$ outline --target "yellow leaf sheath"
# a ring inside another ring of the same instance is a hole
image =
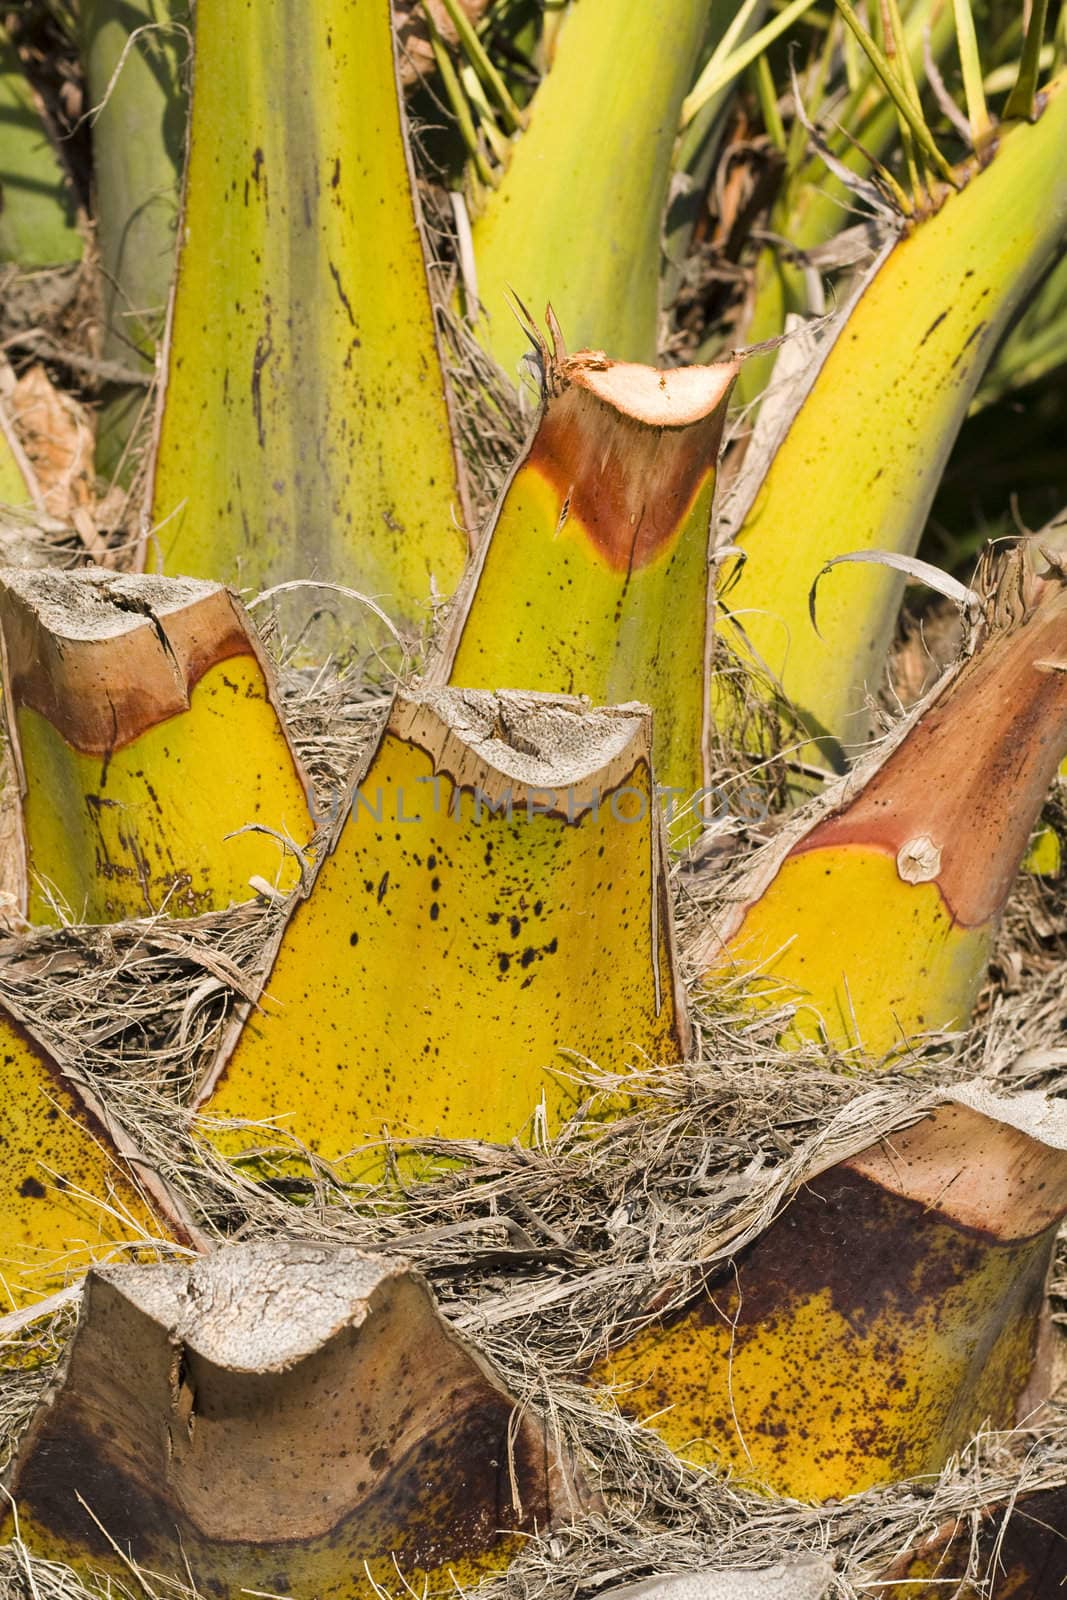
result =
[[[821,1038],[876,1058],[923,1032],[967,1026],[998,920],[1067,741],[1067,674],[1056,668],[1067,644],[1067,591],[1052,579],[1035,589],[1026,618],[1005,627],[995,624],[983,648],[952,678],[873,773],[843,786],[829,803],[817,802],[756,867],[733,907],[698,943],[696,955],[713,990],[737,978],[751,978],[750,995],[759,1004],[795,1003],[794,1037]]]
[[[814,737],[827,737],[826,751],[867,737],[865,694],[877,692],[891,637],[902,579],[884,566],[852,565],[837,569],[820,590],[817,634],[808,615],[808,590],[825,562],[844,553],[872,548],[913,553],[958,428],[1000,336],[1067,237],[1067,79],[1061,76],[1048,88],[1039,120],[1004,129],[995,158],[932,216],[906,232],[881,261],[838,330],[832,346],[764,472],[754,471],[741,494],[734,536],[748,560],[723,567],[723,603],[740,622],[748,641],[735,640],[743,655],[750,648],[779,680]],[[730,701],[723,695],[717,710],[729,716]]]
[[[161,910],[183,917],[253,897],[252,875],[288,890],[299,878],[295,862],[273,834],[241,830],[260,825],[304,847],[313,833],[306,784],[277,712],[270,671],[241,608],[228,592],[215,584],[87,571],[61,574],[10,570],[0,575],[0,626],[5,641],[7,719],[20,768],[28,914],[33,922],[51,922],[61,914],[100,923]]]
[[[685,1459],[729,1469],[753,1485],[804,1499],[836,1498],[917,1474],[935,1473],[987,1418],[994,1428],[1010,1426],[1029,1382],[1059,1218],[1067,1207],[1067,1118],[1026,1125],[1027,1113],[978,1089],[804,1183],[779,1217],[682,1311],[623,1342],[592,1376],[616,1386],[619,1406],[648,1423]]]
[[[676,993],[658,810],[651,789],[647,714],[638,709],[594,712],[571,700],[444,690],[401,696],[332,849],[280,937],[259,1005],[236,1034],[200,1100],[212,1118],[267,1119],[324,1157],[337,1158],[381,1136],[505,1140],[526,1135],[542,1097],[549,1128],[574,1109],[586,1093],[568,1077],[587,1059],[614,1072],[639,1059],[674,1060],[682,1053],[685,1023]],[[263,1130],[211,1132],[230,1151],[263,1142]]]
[[[197,8],[194,81],[184,217],[152,499],[156,531],[148,565],[161,556],[165,570],[259,587],[293,578],[325,579],[363,589],[405,623],[424,623],[432,585],[448,594],[460,576],[466,552],[465,522],[395,71],[389,0],[213,0]]]
[[[189,1242],[192,1231],[174,1204],[141,1161],[131,1166],[132,1145],[112,1124],[85,1086],[68,1078],[54,1059],[10,1013],[0,1009],[0,1243],[0,1295],[4,1312],[27,1305],[79,1278],[94,1260],[104,1260],[162,1239]]]

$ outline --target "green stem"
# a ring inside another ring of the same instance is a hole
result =
[[[495,178],[479,142],[468,99],[451,58],[424,0],[424,13],[426,17],[432,50],[445,93],[455,116],[458,130],[479,178],[488,187],[495,186]]]
[[[708,63],[693,89],[682,105],[680,126],[684,128],[701,109],[706,102],[726,87],[812,6],[815,0],[792,0],[782,12],[725,59],[713,57]]]
[[[934,166],[953,188],[959,188],[959,182],[952,168],[937,146],[923,118],[914,106],[887,58],[856,16],[848,0],[834,0],[844,21],[868,56],[872,66],[903,118],[910,128],[920,149],[929,157]]]
[[[921,104],[897,0],[881,0],[881,12],[884,47],[887,58],[895,68],[902,87],[915,111],[921,115]],[[909,126],[902,119],[900,128],[902,149],[911,195],[917,204],[921,204],[921,196],[926,186],[927,170],[920,154],[917,160],[914,140]]]
[[[753,69],[753,74],[763,122],[772,143],[777,150],[784,153],[786,149],[786,135],[778,104],[778,98],[767,57],[764,53],[758,57]]]
[[[506,166],[510,151],[510,142],[498,125],[495,114],[480,80],[470,64],[465,64],[460,70],[460,81],[471,105],[478,115],[479,126],[495,159],[501,167]]]
[[[444,7],[455,28],[459,41],[471,64],[489,93],[494,97],[511,132],[516,133],[524,127],[526,122],[524,114],[516,104],[503,78],[493,63],[475,29],[457,0],[443,0]]]
[[[981,64],[973,15],[970,0],[953,0],[958,46],[968,118],[975,151],[979,152],[987,144],[992,132],[983,84]]]
[[[1005,106],[1003,115],[1005,120],[1019,118],[1032,119],[1040,69],[1040,56],[1047,13],[1047,0],[1033,0],[1030,20],[1023,47],[1018,77]]]

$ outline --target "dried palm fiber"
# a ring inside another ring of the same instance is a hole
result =
[[[1063,1080],[1063,1061],[1043,1057],[1065,919],[1056,886],[1029,885],[1018,898],[997,958],[998,982],[983,1001],[985,1022],[954,1052],[946,1045],[867,1085],[839,1075],[832,1060],[814,1049],[785,1064],[774,1046],[774,1017],[753,1028],[742,1015],[704,1014],[693,1063],[651,1076],[644,1086],[645,1114],[599,1130],[567,1126],[553,1143],[524,1152],[489,1145],[461,1147],[466,1167],[420,1186],[340,1186],[326,1164],[306,1159],[302,1177],[269,1189],[191,1144],[177,1128],[174,1105],[214,1047],[225,1016],[255,973],[279,915],[276,906],[256,904],[169,928],[150,922],[119,925],[89,937],[60,929],[0,950],[0,999],[15,983],[66,1060],[79,1063],[140,1136],[217,1237],[250,1230],[401,1252],[429,1275],[447,1313],[497,1362],[514,1392],[539,1402],[595,1468],[606,1509],[551,1541],[536,1541],[487,1594],[563,1600],[590,1582],[625,1583],[659,1571],[770,1564],[788,1553],[828,1547],[838,1565],[841,1596],[878,1577],[919,1536],[1019,1489],[1048,1488],[1067,1480],[1067,1429],[1055,1409],[1016,1435],[981,1436],[936,1482],[888,1486],[820,1511],[759,1497],[684,1466],[648,1432],[597,1406],[572,1377],[616,1326],[659,1291],[683,1284],[717,1250],[723,1263],[764,1227],[808,1171],[871,1141],[927,1089],[936,1092],[976,1072],[991,1079],[1021,1060],[1020,1082],[1055,1090]],[[70,1317],[69,1307],[18,1335],[18,1346],[37,1371],[8,1373],[0,1384],[0,1416],[23,1420]],[[307,675],[297,676],[306,739],[319,743],[322,777],[341,779],[348,723],[381,713],[342,684],[327,728],[315,727]],[[51,1600],[84,1593],[70,1572],[33,1561],[37,1592]],[[8,1546],[5,1593],[27,1593],[25,1552]],[[617,1085],[590,1072],[589,1084],[610,1094]],[[692,888],[707,903],[712,873]]]

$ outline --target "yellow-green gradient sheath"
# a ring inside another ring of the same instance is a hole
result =
[[[1067,1205],[1067,1155],[964,1105],[952,1105],[806,1182],[779,1217],[682,1311],[626,1340],[591,1374],[594,1382],[612,1384],[624,1413],[643,1420],[685,1460],[726,1470],[753,1487],[806,1500],[834,1499],[921,1474],[936,1474],[981,1425],[1010,1428],[1031,1376],[1058,1220]],[[961,1161],[969,1164],[962,1202],[956,1199]]]
[[[653,709],[653,747],[658,781],[675,790],[675,810],[706,783],[707,654],[709,645],[708,540],[718,452],[736,366],[732,363],[670,371],[621,363],[587,352],[559,362],[550,375],[540,423],[506,490],[492,530],[455,610],[445,645],[449,681],[458,687],[519,688],[588,695],[598,705],[639,700]]]
[[[28,271],[80,262],[85,244],[79,230],[75,192],[46,131],[34,96],[6,27],[0,23],[0,192],[3,202],[0,212],[0,262],[11,262]]]
[[[571,348],[609,348],[621,359],[639,362],[655,359],[663,227],[680,106],[694,79],[708,22],[708,0],[659,0],[654,20],[632,0],[584,0],[567,11],[550,69],[532,101],[529,126],[517,136],[502,181],[488,196],[472,227],[479,297],[487,315],[475,326],[490,352],[512,380],[528,344],[507,299],[513,292],[539,317],[550,300]]]
[[[147,564],[255,588],[297,577],[329,580],[368,592],[399,622],[423,624],[431,591],[451,593],[466,557],[465,523],[396,76],[389,0],[204,0],[197,8],[191,129],[182,235],[152,497],[156,552],[148,551]]]
[[[894,626],[902,579],[884,566],[852,565],[836,569],[820,587],[817,634],[808,613],[808,592],[824,563],[843,553],[869,549],[914,553],[954,439],[998,340],[1067,237],[1067,79],[1061,76],[1048,88],[1039,120],[1005,129],[992,164],[970,176],[961,193],[949,195],[935,215],[909,229],[882,260],[852,308],[762,478],[754,478],[734,537],[747,561],[725,564],[722,575],[723,606],[737,617],[749,642],[735,641],[743,654],[750,647],[782,685],[813,737],[847,744],[866,738],[865,695],[877,693]],[[730,702],[724,697],[716,711],[729,718]]]

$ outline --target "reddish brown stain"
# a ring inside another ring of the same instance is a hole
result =
[[[991,1258],[1012,1263],[1002,1276],[1013,1288],[965,1331],[973,1352],[959,1379],[959,1394],[966,1395],[1004,1331],[1019,1328],[1021,1345],[1033,1347],[1056,1229],[1021,1240],[1002,1240],[993,1233],[965,1226],[910,1198],[890,1192],[844,1162],[808,1181],[769,1229],[713,1276],[693,1302],[663,1320],[663,1338],[685,1338],[687,1327],[711,1326],[729,1330],[736,1355],[790,1325],[801,1307],[823,1294],[850,1330],[838,1353],[842,1372],[853,1367],[857,1385],[871,1369],[892,1374],[901,1363],[900,1330],[935,1326],[953,1292],[975,1280]],[[758,1423],[745,1422],[767,1442],[764,1455],[779,1461],[788,1473],[806,1436],[803,1419],[825,1405],[826,1382],[816,1353],[798,1343],[793,1356],[783,1356],[778,1384],[771,1388]],[[838,1418],[837,1451],[858,1461],[874,1453],[893,1460],[897,1476],[906,1474],[913,1435],[905,1417],[874,1412],[865,1418],[861,1409]],[[677,1374],[665,1360],[660,1381],[651,1377],[640,1384],[635,1407],[622,1396],[621,1407],[648,1416],[677,1403]],[[712,1414],[722,1397],[711,1395],[705,1424],[708,1437],[732,1437],[737,1426],[731,1416]],[[1010,1426],[1025,1373],[1016,1388],[1005,1382],[997,1425]]]
[[[936,881],[955,921],[967,927],[982,926],[999,913],[1008,895],[1051,782],[1067,746],[1067,672],[1042,668],[1038,662],[1067,661],[1067,593],[1058,593],[1045,603],[1023,627],[992,640],[962,671],[850,805],[812,830],[790,853],[794,855],[821,848],[855,844],[883,850],[894,856],[911,840],[927,835],[941,851],[941,869]]]
[[[19,601],[7,601],[3,618],[12,705],[29,707],[47,719],[71,747],[87,754],[109,755],[137,739],[142,733],[186,709],[193,689],[210,668],[228,659],[250,655],[263,667],[242,616],[225,589],[220,588],[211,595],[108,639],[68,639],[39,619]]]
[[[549,400],[525,464],[538,472],[568,504],[568,517],[578,520],[598,554],[613,571],[626,574],[646,566],[671,547],[700,488],[714,473],[726,412],[726,400],[704,418],[682,427],[653,427],[625,415],[576,384]]]
[[[532,1531],[553,1525],[549,1459],[542,1429],[534,1419],[524,1419],[514,1432],[510,1449],[522,1503],[518,1511],[512,1501],[509,1476],[509,1431],[514,1428],[514,1402],[486,1385],[480,1394],[462,1396],[468,1409],[452,1424],[437,1427],[391,1465],[385,1446],[374,1453],[387,1470],[384,1482],[343,1515],[328,1533],[302,1540],[272,1537],[265,1521],[259,1537],[246,1543],[211,1539],[196,1526],[171,1484],[147,1481],[135,1439],[104,1437],[78,1408],[65,1426],[45,1427],[18,1479],[18,1502],[42,1529],[88,1557],[107,1558],[115,1542],[136,1559],[178,1576],[187,1560],[201,1592],[228,1595],[234,1568],[263,1583],[272,1563],[280,1563],[298,1584],[304,1564],[337,1550],[339,1569],[396,1556],[405,1569],[427,1570],[491,1552],[508,1530]]]

